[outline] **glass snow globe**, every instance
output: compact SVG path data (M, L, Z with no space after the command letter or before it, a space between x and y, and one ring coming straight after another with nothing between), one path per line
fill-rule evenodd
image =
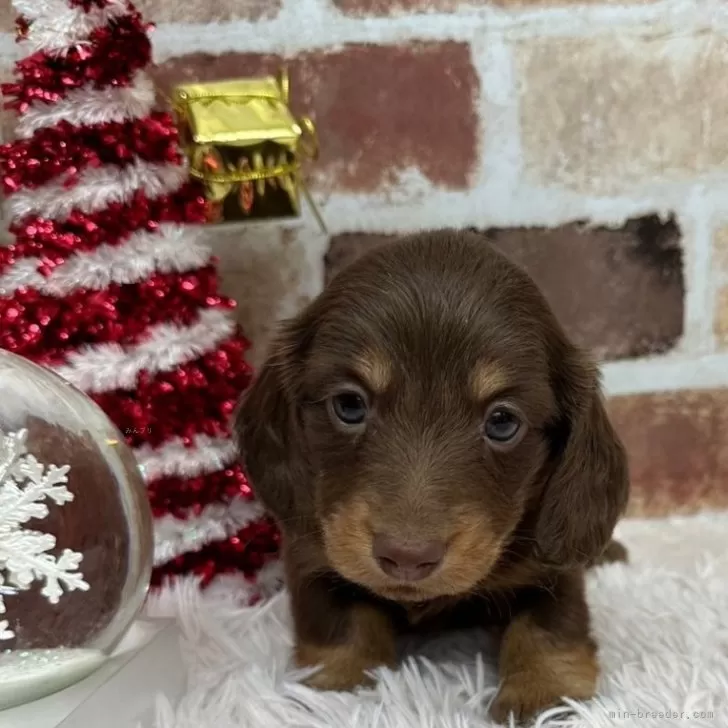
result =
M104 412L88 397L49 370L0 349L0 710L38 699L78 682L102 665L126 633L143 604L151 576L153 549L152 518L142 477L133 454Z

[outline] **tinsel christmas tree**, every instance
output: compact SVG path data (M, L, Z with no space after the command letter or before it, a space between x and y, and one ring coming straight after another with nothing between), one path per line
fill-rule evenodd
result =
M145 71L152 59L148 30L136 9L125 0L14 0L19 19L19 40L28 53L15 67L16 80L2 89L18 117L16 140L0 147L0 171L15 243L0 250L0 346L51 368L91 396L117 424L142 466L156 521L155 582L171 575L195 573L207 584L218 572L239 571L252 579L277 550L277 534L255 501L236 459L228 425L233 407L252 376L244 355L248 344L231 317L232 301L219 294L216 262L201 237L206 205L199 188L189 181L173 120L168 113L154 110L155 91Z

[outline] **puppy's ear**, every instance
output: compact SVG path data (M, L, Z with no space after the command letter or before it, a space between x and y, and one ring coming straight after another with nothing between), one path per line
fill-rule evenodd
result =
M283 324L272 344L267 358L251 386L242 396L235 411L233 429L239 455L256 497L279 522L302 515L301 507L307 493L308 470L301 433L299 410L300 380L307 348L313 335L313 318L307 310L297 318Z
M610 541L613 530L627 503L629 488L629 479L626 453L608 418L602 399L598 370L556 330L551 353L552 382L560 412L552 432L552 469L541 504L536 527L536 540L541 556L550 563L559 566L589 565L597 560Z

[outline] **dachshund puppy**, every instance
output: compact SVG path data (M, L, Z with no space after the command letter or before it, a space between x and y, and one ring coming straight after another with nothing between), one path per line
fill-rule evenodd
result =
M395 637L400 631L444 623L460 626L474 621L499 632L501 688L490 710L495 719L504 720L511 711L522 720L566 697L585 700L594 694L599 668L584 591L584 569L619 551L610 538L629 496L625 452L606 416L596 367L569 342L534 282L477 234L442 231L413 236L372 251L341 272L310 306L283 327L265 365L236 412L236 439L256 494L280 525L295 632L295 659L300 666L322 666L309 683L322 689L348 690L367 681L366 671L395 662Z

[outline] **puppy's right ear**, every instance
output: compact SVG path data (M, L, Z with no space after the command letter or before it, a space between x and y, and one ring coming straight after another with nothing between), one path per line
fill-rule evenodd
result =
M284 521L300 515L307 499L309 474L302 438L298 403L300 394L300 380L307 347L313 334L309 316L305 312L301 316L282 325L271 347L269 355L249 389L242 396L235 411L233 427L235 439L241 461L257 498L277 521Z

